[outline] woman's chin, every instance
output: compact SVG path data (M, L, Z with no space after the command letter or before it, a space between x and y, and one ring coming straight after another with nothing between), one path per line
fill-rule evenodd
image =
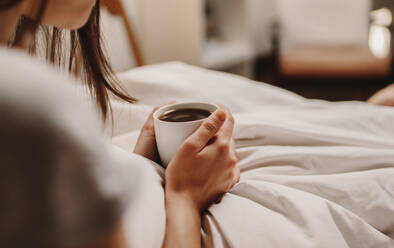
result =
M55 24L51 23L47 23L45 24L49 24L61 29L73 30L77 30L85 26L89 19L89 17L85 17L87 18L76 20L70 21L66 23L61 23Z
M44 15L44 18L42 18L42 23L53 26L58 28L72 30L76 30L84 26L88 21L92 13L94 5L90 3L90 5L77 8L69 9L65 9L58 6L58 9L53 8L52 11L48 11L48 14ZM55 15L54 13L59 13Z
M82 20L84 21L70 23L65 27L63 28L70 30L77 30L81 28L86 25L87 21L88 23L88 18L85 19L87 20Z

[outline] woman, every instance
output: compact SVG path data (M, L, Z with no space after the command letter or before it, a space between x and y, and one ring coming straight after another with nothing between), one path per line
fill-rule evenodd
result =
M48 61L56 65L62 65L66 63L69 71L83 76L83 80L95 99L104 119L108 116L109 103L107 90L122 99L131 103L136 100L125 94L117 84L111 69L100 47L99 18L99 1L91 0L0 0L0 42L5 48L8 44L8 49L21 48L34 53L36 49L34 39L40 24L53 25L53 30L43 28L42 33L46 34L46 45L45 49ZM187 139L166 170L165 192L167 220L164 247L200 247L201 213L224 193L228 191L239 179L239 170L236 166L237 160L232 134L234 125L233 118L227 109L223 108L213 113L189 139ZM158 161L151 114L142 130L134 152L152 160ZM69 56L62 60L62 48L60 44L61 29L70 29L71 48ZM3 49L0 56L13 56Z
M110 194L106 193L107 189L104 183L108 180L106 176L100 176L99 183L92 175L109 175L100 172L110 164L114 164L113 158L107 154L104 141L99 134L99 128L89 121L89 114L83 106L78 98L72 95L66 84L55 85L37 76L28 81L23 77L7 77L7 74L12 74L11 70L0 70L0 79L8 78L8 84L0 84L0 195L0 247L36 247L45 248L102 247L125 248L125 241L122 231L122 202L118 200L122 194L121 188L136 188L137 180L124 181ZM22 64L30 66L24 72L33 75L45 73L44 79L58 76L22 59L7 59L7 63L16 68ZM128 163L119 161L111 171L111 174L118 173L122 169L131 167ZM0 62L4 63L4 58L0 56Z

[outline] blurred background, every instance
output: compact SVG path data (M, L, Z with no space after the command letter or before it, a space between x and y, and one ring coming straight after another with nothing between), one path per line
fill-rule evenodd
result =
M308 98L317 98L335 101L346 100L365 100L375 92L394 81L392 60L394 0L205 0L103 0L103 28L109 56L117 71L122 71L139 66L172 61L180 61L210 69L223 71L236 74L291 90Z

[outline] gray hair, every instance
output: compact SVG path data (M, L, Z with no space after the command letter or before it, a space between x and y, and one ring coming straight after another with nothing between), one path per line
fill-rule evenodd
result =
M25 247L38 247L42 248L51 247L68 248L90 243L103 235L108 234L119 220L121 213L121 204L118 198L105 193L97 178L94 169L97 165L110 162L106 155L104 142L99 138L98 128L89 127L89 120L81 109L81 102L71 97L69 92L62 85L50 87L46 84L25 84L16 86L10 81L8 87L0 81L0 247L14 248Z

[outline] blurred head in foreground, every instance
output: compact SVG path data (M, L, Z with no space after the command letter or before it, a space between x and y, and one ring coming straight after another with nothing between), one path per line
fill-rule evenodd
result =
M104 142L100 139L99 130L83 110L82 102L71 96L67 89L55 82L51 85L38 82L33 82L27 83L15 77L10 81L4 82L7 72L0 70L0 208L0 247L14 248L25 247L87 248L92 247L124 247L124 239L121 226L121 205L118 197L107 190L101 181L97 180L100 167L111 162L106 154Z

